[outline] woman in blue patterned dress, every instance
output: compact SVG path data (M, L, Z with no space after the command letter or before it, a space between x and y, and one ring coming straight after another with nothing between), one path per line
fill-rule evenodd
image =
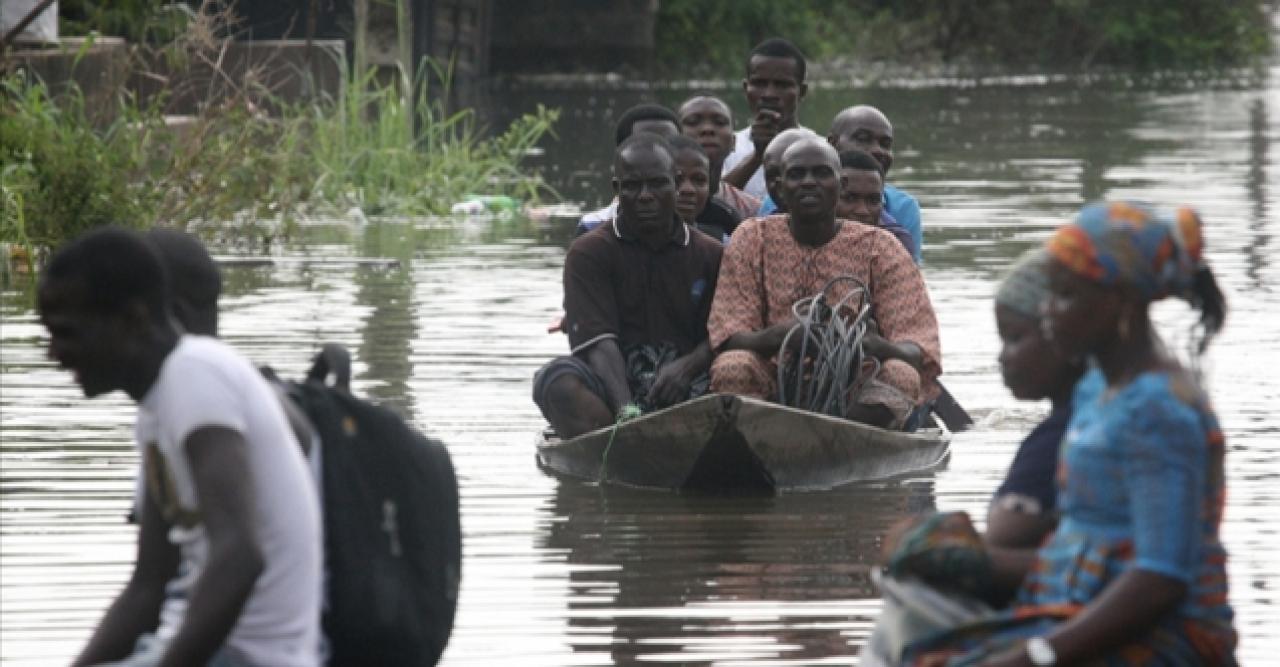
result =
M1190 208L1164 215L1140 204L1090 204L1048 241L1050 296L1045 306L1045 332L1064 353L1087 355L1094 365L1077 386L1057 477L1062 518L1055 532L1030 560L1021 552L989 549L995 581L1022 581L1012 608L987 621L959 628L909 648L902 662L912 665L980 665L987 667L1083 664L1124 665L1234 665L1235 634L1227 598L1226 555L1218 536L1224 500L1223 435L1195 376L1167 354L1148 317L1149 303L1170 295L1185 298L1199 311L1204 334L1197 355L1222 325L1226 305L1203 259L1200 220Z

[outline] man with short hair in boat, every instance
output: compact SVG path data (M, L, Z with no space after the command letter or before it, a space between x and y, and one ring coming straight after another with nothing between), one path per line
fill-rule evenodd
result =
M737 210L718 198L710 195L711 168L709 160L702 146L688 136L680 135L669 139L677 167L676 211L680 218L711 238L727 243L733 231L743 218Z
M782 38L770 38L754 47L748 57L742 86L751 118L749 125L736 133L735 150L725 159L723 179L756 197L765 197L766 191L762 162L764 150L779 133L799 126L797 109L807 93L806 73L807 65L805 56L794 44Z
M937 323L924 282L911 257L894 236L880 228L839 220L834 213L841 186L840 161L834 149L824 141L812 138L796 142L784 153L780 192L790 213L748 220L739 227L726 251L708 325L710 344L718 354L711 368L711 391L777 400L777 355L789 331L798 322L791 309L797 301L818 294L832 279L851 275L864 283L869 291L873 322L862 343L868 362L850 372L859 375L851 384L846 418L896 430L913 429L918 407L939 393L940 351ZM838 300L855 287L845 282L832 287L831 302Z
M615 147L619 146L627 139L636 133L650 133L663 137L674 137L680 134L679 121L675 113L665 106L649 103L642 103L629 108L620 116L615 126ZM602 208L583 215L575 229L575 236L580 236L616 218L618 201L616 194L609 204Z
M536 373L532 397L561 438L569 438L609 425L639 409L657 409L695 397L706 390L706 373L712 357L707 338L707 319L723 253L721 243L690 227L675 214L677 167L668 141L651 133L637 133L622 143L616 153L612 183L618 198L618 217L573 241L564 263L564 327L572 354L554 359Z
M786 205L781 196L779 188L782 170L782 156L790 146L801 139L818 138L817 134L806 128L793 128L779 133L768 145L763 152L761 169L764 175L767 195L761 204L754 217L785 213Z
M761 204L760 198L749 194L722 179L724 162L736 147L732 113L725 101L710 94L698 94L684 101L678 108L677 113L682 134L698 142L704 150L710 164L710 192L738 213L741 219L755 216Z
M883 182L883 168L875 158L864 151L854 149L840 152L842 184L841 194L837 206L837 217L884 229L894 235L912 256L916 256L913 238L908 230L897 222L884 208Z
M893 158L894 129L888 118L877 108L860 104L843 110L834 119L827 139L839 154L849 150L861 150L871 154L882 167L882 175L885 180L883 191L884 209L895 221L909 232L913 241L912 257L916 263L920 264L923 237L920 207L915 197L891 185L887 181Z

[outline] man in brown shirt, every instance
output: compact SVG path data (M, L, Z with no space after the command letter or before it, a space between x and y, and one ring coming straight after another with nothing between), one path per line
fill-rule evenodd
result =
M722 248L719 242L685 225L675 213L675 186L677 171L670 146L663 138L640 132L622 143L615 154L613 186L619 202L617 218L578 238L569 249L564 268L564 330L568 336L572 354L552 360L534 375L534 400L560 436L567 439L613 423L624 406L635 404L643 409L658 409L686 400L706 390L706 373L712 357L707 341L707 320L719 270Z

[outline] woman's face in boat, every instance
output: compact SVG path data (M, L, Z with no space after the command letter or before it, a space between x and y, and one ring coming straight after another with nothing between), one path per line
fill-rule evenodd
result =
M735 142L730 111L723 101L713 97L694 97L680 108L679 114L682 133L698 142L703 148L711 165L722 165L724 160L733 149Z
M676 212L685 222L692 223L705 206L709 197L709 165L706 156L691 149L677 151L676 158L677 175L676 180Z
M998 358L1003 381L1015 397L1022 400L1038 400L1061 394L1066 389L1079 377L1079 364L1074 364L1044 337L1040 319L1031 317L999 304L995 308L996 323L1001 342L1001 350Z

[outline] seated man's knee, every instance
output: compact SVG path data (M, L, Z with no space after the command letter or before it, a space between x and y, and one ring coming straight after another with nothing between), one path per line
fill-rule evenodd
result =
M897 359L890 359L884 363L879 376L881 380L899 390L908 398L918 405L923 399L920 376L918 371L909 364Z
M562 412L566 410L573 410L575 404L580 403L586 395L595 396L587 388L584 382L574 374L564 373L549 383L544 390L543 401L548 411Z
M713 362L710 369L711 391L719 393L726 393L765 398L771 393L773 383L769 370L769 364L758 354L744 350L731 350L719 354Z

